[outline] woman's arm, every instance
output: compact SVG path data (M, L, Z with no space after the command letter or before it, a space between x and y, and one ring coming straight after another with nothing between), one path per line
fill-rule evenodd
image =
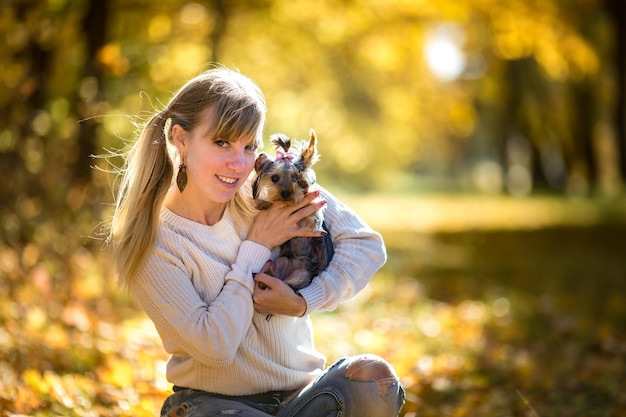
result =
M324 216L334 247L334 254L328 266L319 276L315 277L310 285L296 293L285 283L279 279L262 273L256 275L255 280L264 284L255 288L254 296L255 306L258 311L269 314L282 314L294 316L301 316L316 310L334 310L340 302L349 300L365 287L375 273L386 262L386 250L381 236L370 228L364 221L327 191L322 189L321 197L326 203Z
M270 256L269 250L263 246L249 241L244 241L241 246L235 263L229 268L218 262L212 261L208 256L206 264L198 266L200 272L209 276L222 289L212 301L206 302L200 295L190 279L190 272L183 262L180 254L176 254L159 244L147 260L139 275L134 281L131 288L133 294L154 323L163 341L165 349L171 354L188 355L201 362L213 366L226 366L232 362L251 322L253 312L252 293L254 289L253 273L258 272Z
M324 211L324 218L334 245L334 255L326 269L317 277L315 277L310 285L299 291L307 303L307 313L316 310L333 310L341 303L354 297L365 287L374 275L386 262L386 249L381 235L373 230L351 209L342 203L326 190L322 188L322 197L328 202Z

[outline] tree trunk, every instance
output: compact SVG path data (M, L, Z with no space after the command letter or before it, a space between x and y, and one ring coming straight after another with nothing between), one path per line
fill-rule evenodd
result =
M570 124L571 128L571 134L574 144L574 156L580 165L584 167L590 189L598 186L598 171L593 144L592 133L596 117L595 113L595 107L592 86L588 81L577 82L571 83L571 99L574 103L573 119Z
M228 11L228 5L226 0L215 0L211 1L212 9L216 16L215 25L210 35L211 49L211 61L214 63L220 62L220 48L222 39L227 29Z
M82 27L86 42L86 58L82 80L93 78L97 82L98 90L102 90L103 77L102 70L97 60L98 51L105 45L107 24L109 13L108 6L110 2L98 0L90 0L87 10L82 22ZM82 121L79 125L79 129L77 141L78 149L78 157L73 168L73 182L78 183L84 183L89 181L92 173L91 164L91 157L96 151L96 141L98 129L98 123L91 118L97 111L97 104L100 98L99 94L91 100L78 100L77 114Z
M612 19L614 31L615 49L614 59L615 63L617 91L614 119L616 135L616 146L618 150L619 156L620 171L622 182L626 184L626 2L623 0L607 0L606 7L608 16Z

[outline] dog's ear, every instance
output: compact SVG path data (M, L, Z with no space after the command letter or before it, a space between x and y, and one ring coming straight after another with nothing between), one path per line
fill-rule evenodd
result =
M260 180L261 180L262 176L261 174L265 171L270 168L273 162L268 155L264 153L260 153L255 161L255 171L257 175L252 184L252 194L254 199L258 198Z
M281 148L286 152L290 149L291 143L291 139L286 135L282 133L276 133L272 135L271 134L270 140L273 145L277 148L279 147Z
M317 148L317 138L314 129L310 129L310 141L308 147L302 150L301 159L305 166L309 167L316 163L319 159Z
M267 167L271 165L272 161L268 155L264 153L260 153L257 157L255 161L255 172L258 174L262 172L267 169Z
M252 195L253 199L257 199L258 198L259 188L259 183L261 176L257 176L254 180L252 184Z

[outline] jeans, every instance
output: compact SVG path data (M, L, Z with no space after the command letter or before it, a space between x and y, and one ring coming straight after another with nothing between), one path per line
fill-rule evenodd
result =
M261 417L273 416L286 417L396 417L404 402L404 391L394 371L386 361L374 355L360 355L352 357L340 359L293 397L280 403L270 404L262 404L235 397L229 398L191 389L184 389L176 392L166 399L161 411L161 417L211 417L218 416Z

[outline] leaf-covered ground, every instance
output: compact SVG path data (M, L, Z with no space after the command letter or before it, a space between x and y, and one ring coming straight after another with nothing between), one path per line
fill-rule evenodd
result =
M336 356L346 351L373 350L391 360L404 380L408 393L405 410L406 416L619 416L626 415L626 261L624 254L625 226L600 226L589 228L555 228L532 231L386 234L391 260L373 285L354 302L343 307L339 314L350 320L335 320L332 314L317 318L318 337L326 328L328 341L321 340Z
M590 416L626 416L626 287L626 259L624 249L626 226L622 221L602 222L589 208L560 208L561 224L530 204L499 205L501 211L488 211L492 223L482 219L480 205L471 213L471 203L457 207L457 203L415 207L396 216L378 217L364 209L365 216L384 234L390 259L364 292L332 313L314 314L317 344L330 361L347 354L374 352L392 361L408 390L404 416ZM55 260L44 246L31 245L18 249L0 246L0 416L153 416L171 388L163 377L166 358L152 325L124 294L114 291L106 251L79 249L69 258ZM413 216L431 215L420 227L404 226Z

